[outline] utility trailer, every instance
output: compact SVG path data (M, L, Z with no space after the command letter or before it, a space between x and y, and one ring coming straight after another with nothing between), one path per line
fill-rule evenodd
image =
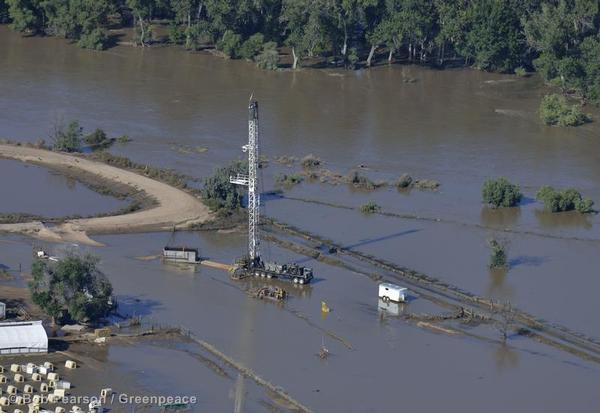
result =
M273 262L264 262L258 257L252 260L248 257L244 257L236 261L235 269L233 274L235 278L242 278L247 276L251 276L267 278L277 278L283 280L287 280L301 285L310 283L313 278L313 271L311 268L302 266L295 264L280 264Z
M386 302L392 301L393 302L402 303L406 301L406 297L408 292L407 288L401 287L397 285L390 283L380 283L379 286L379 290L378 294L379 298Z

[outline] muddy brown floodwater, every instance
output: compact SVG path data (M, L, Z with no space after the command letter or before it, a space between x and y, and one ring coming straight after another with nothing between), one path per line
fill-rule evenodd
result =
M12 179L1 179L0 184L0 191L3 200L0 209L0 214L23 213L52 218L77 215L82 216L113 212L128 205L128 201L116 199L112 197L99 194L73 179L37 166L24 164L14 160L1 160L0 165L0 176ZM18 176L18 180L13 179Z
M540 185L575 186L586 196L600 202L600 127L598 122L567 130L540 125L536 111L540 96L547 92L538 77L524 78L465 70L434 71L410 66L379 67L369 71L332 71L266 72L240 61L230 61L171 48L145 49L118 47L102 53L82 50L54 38L23 38L0 26L0 136L27 142L46 136L56 118L78 119L85 128L101 127L113 135L127 134L135 141L111 150L143 163L173 168L195 177L205 176L215 167L240 157L246 134L246 103L251 92L261 101L261 149L267 156L315 154L323 159L327 168L345 173L361 163L371 178L393 180L403 173L442 182L439 192L386 188L367 193L340 186L304 182L278 197L265 197L265 213L348 246L428 274L482 296L504 300L539 317L598 338L600 334L599 311L600 217L545 213L533 197ZM301 261L315 267L317 282L301 292L297 290L284 308L250 299L227 275L215 269L170 267L155 260L135 259L157 254L169 238L168 233L95 236L106 248L89 248L102 256L102 266L111 279L125 312L140 314L168 323L182 325L276 384L316 411L380 412L402 407L414 411L460 410L469 412L540 411L592 411L599 401L600 366L518 337L510 338L509 345L435 333L393 317L382 317L377 307L376 284L367 278L299 256L273 246L263 245L264 254L273 259ZM216 261L231 262L245 246L243 234L178 233L177 242L200 247L203 254ZM502 211L482 209L480 191L484 179L503 175L520 185L526 197L521 208ZM0 263L11 268L30 265L31 240L8 236L0 246ZM489 252L485 240L496 236L508 241L511 269L506 275L491 274L486 267ZM214 410L233 410L234 383L224 381L215 392L197 382L198 392ZM381 205L384 211L427 218L420 219L363 214L334 205L357 207L371 199ZM271 163L263 172L265 190L274 189L273 175L294 169ZM409 303L410 312L440 311L422 298ZM316 356L324 341L332 356L323 362ZM119 360L130 358L124 346L112 354ZM334 310L326 316L319 314L322 299ZM148 361L132 352L132 363L141 366ZM194 390L192 372L187 372L185 387ZM264 411L254 400L243 411ZM165 351L151 351L156 360L166 361ZM403 75L417 80L404 84ZM600 112L589 109L599 122Z

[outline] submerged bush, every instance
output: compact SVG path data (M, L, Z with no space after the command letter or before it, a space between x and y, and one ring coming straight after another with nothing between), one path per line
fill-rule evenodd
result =
M132 141L132 139L127 135L122 135L115 140L120 144L126 144Z
M304 179L302 175L298 174L289 174L291 175L284 174L280 174L275 177L275 180L277 184L290 187L297 184L301 183Z
M104 50L106 47L108 42L108 38L104 30L97 28L88 33L82 33L82 34L78 42L78 46L83 48L95 50Z
M490 257L489 268L493 269L502 268L507 268L508 264L506 249L504 245L498 241L494 239L489 241L489 245L491 249L491 253Z
M514 71L515 75L519 77L523 77L527 76L527 70L523 67L518 67L514 69Z
M347 68L350 69L355 69L360 59L357 48L351 48L348 53L347 58L346 56Z
M594 212L593 207L594 203L591 199L583 198L581 194L574 188L569 188L561 190L556 190L550 186L543 186L536 194L536 199L544 203L546 209L552 212L558 212L575 210L581 213L589 213Z
M88 145L95 149L101 149L106 148L112 145L115 140L108 138L107 134L101 129L97 128L95 131L87 135L82 140Z
M413 182L413 178L408 174L404 172L399 178L396 184L397 188L402 189L403 189L407 188L411 186Z
M360 211L364 214L371 214L379 212L381 209L381 207L373 201L369 201L369 202L365 204L360 207Z
M497 208L498 207L512 207L518 205L522 197L520 190L518 185L512 184L505 178L502 177L496 180L492 179L485 180L482 190L482 194L483 202Z
M301 162L302 167L308 169L317 167L321 165L321 160L315 156L311 154L309 154L302 159Z
M352 171L348 177L348 182L357 188L372 190L372 189L376 189L379 185L357 171Z
M555 94L544 96L540 106L540 116L542 120L546 125L569 126L577 126L591 121L591 118L586 114L581 111L581 107L578 105L569 105L565 97Z

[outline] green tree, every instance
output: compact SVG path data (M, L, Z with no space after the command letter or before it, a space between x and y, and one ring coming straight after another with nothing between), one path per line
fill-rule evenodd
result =
M72 253L57 262L37 260L32 265L32 274L33 278L29 285L34 303L38 305L55 321L95 322L107 315L113 307L111 299L112 291L112 286L105 276L97 269L99 259L91 255L77 255Z
M364 44L368 45L370 48L366 63L367 67L371 66L376 49L382 42L378 33L376 33L377 28L384 15L386 10L384 0L380 0L364 8L363 13L364 19L363 23L364 27L361 46Z
M230 182L230 177L239 174L248 174L248 168L247 163L237 161L226 167L216 169L213 175L204 179L203 186L201 192L204 203L212 210L223 216L227 216L241 207L242 196L239 191L238 186Z
M136 32L135 43L143 47L148 45L152 39L152 32L150 24L150 20L152 17L154 9L157 8L157 0L126 0L126 4L132 11L134 18L134 25Z
M210 25L205 21L200 21L195 23L188 29L187 28L185 33L186 37L186 42L185 47L189 50L197 50L200 48L202 41L213 42L213 34L211 31Z
M174 15L174 20L175 28L177 28L181 25L185 25L185 30L182 32L185 38L186 47L191 48L188 46L192 44L191 36L193 35L192 27L195 17L199 17L197 14L200 4L200 0L170 0L170 7Z
M581 64L583 73L583 77L581 83L582 92L584 97L594 103L600 103L600 35L594 37L590 36L585 38L582 43L580 48L581 52Z
M245 41L242 44L239 51L240 57L249 60L251 60L260 53L263 47L264 41L264 35L261 33L256 33L251 36Z
M96 28L89 32L82 33L77 44L82 48L96 50L104 50L106 47L109 40L107 35L105 31L99 28Z
M283 0L282 9L282 13L280 19L285 28L286 42L291 48L293 60L292 68L296 69L302 58L306 56L310 57L314 56L316 50L323 46L326 38L325 34L325 30L327 23L325 18L326 14L324 5L322 3L326 0Z
M0 24L4 24L10 22L9 7L5 0L0 0Z
M438 64L444 64L446 56L447 47L452 46L456 50L464 50L466 46L466 28L468 20L468 12L469 0L435 0L435 7L437 15L437 23L438 31L435 38L435 43L438 49L438 57L437 55Z
M505 178L501 178L497 179L489 179L485 181L482 190L482 198L485 203L494 207L512 207L518 205L522 197L520 190L518 185L512 184Z
M600 16L598 0L558 0L551 2L544 2L540 9L530 14L525 21L525 33L529 45L539 53L539 57L533 61L535 67L546 81L558 86L565 92L577 92L583 97L598 102L597 86L600 81L598 77L598 51L597 38L600 25Z
M44 18L42 10L40 6L41 0L7 0L9 16L12 22L11 27L15 30L22 33L35 34L43 30L43 22Z
M83 129L77 121L73 121L68 124L66 128L61 123L56 126L52 136L53 144L53 150L67 152L77 152L81 151L81 143L83 135Z
M221 51L227 56L231 58L235 58L239 57L241 42L241 37L240 35L229 30L227 30L224 34L222 38L217 44L217 48Z
M255 59L258 67L262 69L270 70L274 70L278 69L279 53L277 49L277 44L274 42L268 42L263 45L261 53L256 56Z
M465 57L473 62L476 67L486 70L506 72L513 72L515 68L521 65L524 59L526 43L522 30L517 0L478 0L473 2L467 13L469 27L465 45L462 51Z
M114 0L43 0L41 4L45 18L45 30L47 34L64 37L73 40L78 40L79 47L101 50L105 48L107 41L107 37L104 28L108 22L108 15L112 13L116 10Z

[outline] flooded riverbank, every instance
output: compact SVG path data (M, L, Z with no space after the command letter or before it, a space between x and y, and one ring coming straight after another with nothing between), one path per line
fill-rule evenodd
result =
M537 77L523 78L464 70L437 71L408 66L392 66L357 72L304 70L296 73L260 71L248 63L192 54L170 48L149 50L117 47L103 53L85 51L52 38L25 39L0 26L0 136L31 142L46 134L56 116L78 120L87 128L101 127L113 135L129 134L134 142L111 149L141 163L172 168L199 179L232 159L239 159L246 139L246 102L251 92L261 101L261 149L267 156L316 154L328 168L346 173L360 164L371 178L392 180L404 173L441 182L440 190L398 192L394 187L366 193L348 187L305 182L284 193L291 199L265 196L265 213L348 246L418 270L481 295L507 301L535 315L599 338L600 331L594 317L600 308L594 294L600 285L597 277L600 216L545 213L533 199L540 185L575 186L586 196L600 202L600 130L597 122L573 129L547 128L538 121L537 103L546 90ZM465 411L504 411L515 408L530 411L588 410L599 401L593 385L600 380L598 366L515 337L505 346L464 337L452 337L424 330L401 319L380 317L373 280L264 244L263 249L269 259L300 261L314 267L317 280L304 294L294 293L285 309L251 299L226 274L213 269L164 266L156 260L135 259L158 254L170 236L166 233L97 236L106 247L90 250L102 256L102 269L109 275L125 311L184 326L285 389L315 411L385 411L401 397L405 408L432 412L453 404ZM245 250L244 233L177 233L178 243L200 247L202 255L227 264ZM527 197L521 208L492 212L481 205L480 187L485 179L502 175L519 184ZM501 236L509 242L510 271L502 276L488 272L486 239ZM374 215L366 217L357 211L304 202L308 200L358 207L371 199L388 212L429 218L425 220ZM0 251L0 263L30 265L31 247L26 240ZM273 176L291 169L272 163L263 171L265 192L274 188ZM423 299L409 304L414 312L432 311ZM324 341L333 354L323 362L316 354ZM207 396L221 407L225 386ZM333 311L322 318L319 302L326 301ZM417 80L412 84L401 82L404 74ZM207 152L179 150L202 146Z
M314 268L318 277L313 285L301 290L290 288L291 297L284 307L248 297L240 283L230 280L227 273L209 268L165 265L158 260L138 259L158 254L168 234L155 233L98 237L107 247L89 249L102 257L102 269L110 277L123 313L142 315L166 324L182 325L269 380L315 411L382 411L394 404L400 393L406 408L422 411L439 409L449 404L464 406L467 411L504 411L516 404L535 411L542 399L546 410L556 412L568 407L582 409L599 401L592 388L600 377L598 366L515 336L505 345L462 336L451 336L421 328L378 309L375 282L344 270L301 258L272 246L269 255L281 259L298 259ZM127 369L135 369L141 382L164 390L168 382L203 395L203 403L227 408L234 400L225 396L227 388L234 389L233 381L208 377L200 382L194 380L195 374L205 374L195 369L154 375L153 362L144 368L147 357L127 348L115 350L113 361ZM245 243L243 235L177 233L177 242L200 247L203 254L228 263ZM408 304L407 310L416 314L441 311L422 298ZM158 348L147 350L165 364L172 359L185 361L186 355L176 356ZM326 361L318 358L318 350L323 342L332 353ZM322 316L320 302L325 300L333 311ZM265 411L251 401L244 411ZM477 389L469 394L468 408L464 401L464 389ZM505 399L497 397L498 387L512 396ZM0 253L0 260L7 262L9 258ZM498 332L491 330L490 337L498 337ZM224 389L206 392L214 386ZM493 406L488 405L490 398L496 400ZM562 390L548 393L548 388ZM28 249L26 242L20 248Z

